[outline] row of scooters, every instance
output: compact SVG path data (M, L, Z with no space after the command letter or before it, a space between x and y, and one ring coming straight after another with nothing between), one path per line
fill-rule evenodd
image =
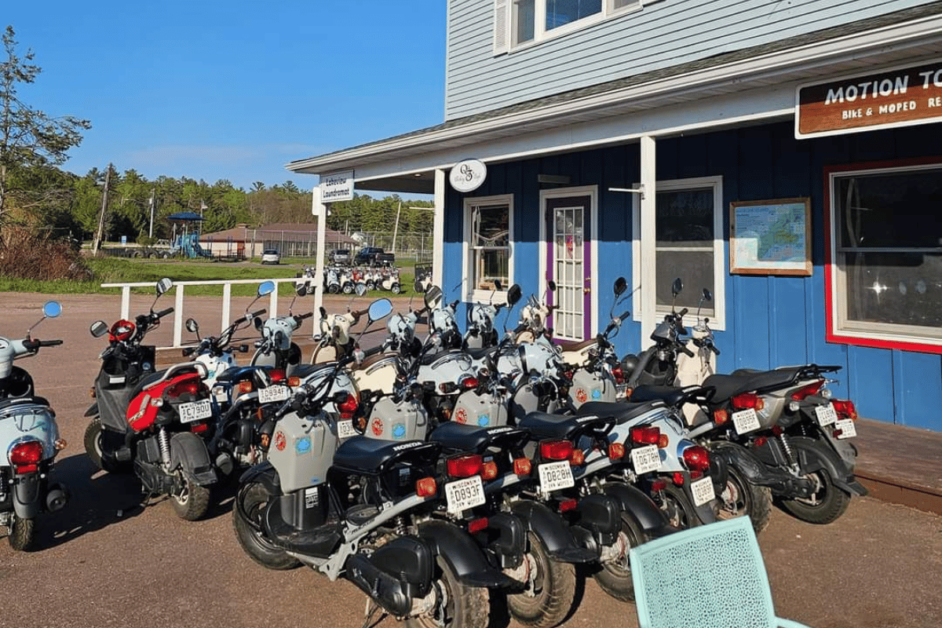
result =
M354 266L331 265L324 268L324 291L333 294L354 294L356 286L362 284L368 291L377 290L385 291L397 294L401 293L400 270L396 267ZM304 277L313 278L316 270L312 267L304 267Z
M290 336L311 313L261 319L265 311L249 312L215 337L200 337L197 321L186 321L198 344L183 351L189 361L155 372L154 349L141 341L173 308L112 324L94 323L91 333L108 338L84 444L91 460L109 472L135 472L147 494L166 494L178 515L189 520L203 516L216 482L241 474L232 514L238 541L253 560L273 570L307 565L333 579L346 578L364 590L376 607L409 623L484 627L490 595L505 595L509 613L524 626L556 626L573 610L578 579L590 574L609 595L627 601L634 599L628 549L681 528L739 515L749 515L758 531L767 523L773 496L793 515L819 524L835 520L846 509L848 496L865 492L853 479L853 404L829 398L826 375L836 369L812 365L761 372L710 375L715 348L707 320L698 318L688 349L682 311L669 314L652 336L652 349L618 359L610 342L629 313L618 316L593 340L575 344L552 342L552 292L528 299L516 329L498 334L495 323L501 308L509 315L521 298L519 286L509 288L506 303L473 305L465 334L460 334L455 315L458 302L445 303L440 288L416 282L415 292L424 292L424 308L392 314L391 302L380 298L364 310L332 314L320 309L321 340L308 365ZM249 366L239 367L234 355L250 348L232 344L237 331L254 322L262 337ZM359 349L363 332L388 316L386 341L370 352ZM12 402L28 413L43 405L31 390ZM14 493L30 470L27 465L12 466ZM32 462L45 482L52 457ZM615 284L615 306L627 297L624 279ZM415 328L424 318L430 332L420 341ZM701 383L674 386L694 371ZM172 286L168 279L157 284L157 299ZM24 356L40 347L26 335ZM12 528L26 519L14 510ZM259 298L275 288L263 283ZM299 297L310 288L301 278Z

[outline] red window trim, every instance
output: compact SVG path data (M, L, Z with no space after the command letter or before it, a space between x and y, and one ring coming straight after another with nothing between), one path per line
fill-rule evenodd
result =
M826 328L826 342L833 343L887 349L894 349L935 354L942 354L942 345L927 344L916 341L892 341L843 335L837 331L836 306L832 301L832 288L835 280L834 253L832 249L831 198L831 174L851 171L885 169L926 165L937 165L942 167L942 157L927 157L900 160L865 162L824 167L824 214L823 218L825 246L824 274L825 288Z

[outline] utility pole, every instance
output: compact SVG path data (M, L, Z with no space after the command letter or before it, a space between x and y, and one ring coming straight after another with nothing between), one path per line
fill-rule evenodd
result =
M156 199L155 201L156 190L156 186L152 191L152 195L150 199L150 217L149 238L153 238L153 228L154 220L155 207Z
M99 217L97 233L93 245L93 253L96 254L99 252L102 238L108 199L108 194L110 182L110 174L112 169L112 165L110 162L106 173L102 201L102 205Z
M396 254L396 241L397 237L398 225L401 209L401 200L398 204L396 220L395 221L393 238L392 247L392 254Z

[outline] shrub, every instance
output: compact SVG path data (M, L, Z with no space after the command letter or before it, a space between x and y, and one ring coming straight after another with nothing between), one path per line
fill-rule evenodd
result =
M80 253L73 248L68 241L51 239L46 235L34 235L29 230L17 227L6 226L0 238L0 277L46 281L59 280L88 280L92 278L92 273L83 260Z

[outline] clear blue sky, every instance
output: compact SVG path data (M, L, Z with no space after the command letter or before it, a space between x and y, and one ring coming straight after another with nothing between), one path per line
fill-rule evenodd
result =
M287 162L393 136L443 122L445 23L445 0L297 0L268 2L237 0L161 0L154 2L0 0L0 29L12 24L21 53L31 47L43 72L34 85L21 88L20 97L30 105L51 115L72 115L90 120L93 126L64 168L79 174L112 161L119 170L134 169L149 178L186 176L211 183L224 178L243 188L258 180L270 185L291 179L302 188L314 185L315 177L290 173L283 168Z

